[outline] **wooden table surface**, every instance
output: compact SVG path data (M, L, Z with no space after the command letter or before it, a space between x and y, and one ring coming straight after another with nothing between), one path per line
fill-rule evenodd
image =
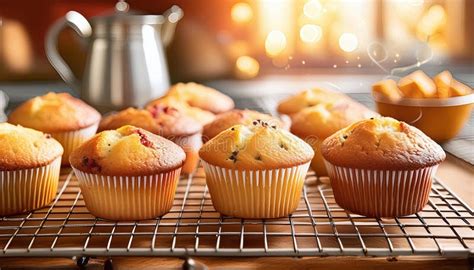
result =
M396 258L374 257L305 257L301 258L287 257L231 258L216 258L212 257L200 258L193 258L199 263L203 263L211 269L298 269L314 269L318 268L331 269L418 269L473 269L467 258L453 258L409 256L401 256ZM439 179L473 209L474 203L474 167L448 154L446 161L441 164L437 174ZM75 262L70 258L0 258L0 269L42 269L46 268L63 269L76 269ZM150 257L119 257L113 259L114 269L180 269L184 260L178 258ZM90 259L87 269L104 269L104 258Z

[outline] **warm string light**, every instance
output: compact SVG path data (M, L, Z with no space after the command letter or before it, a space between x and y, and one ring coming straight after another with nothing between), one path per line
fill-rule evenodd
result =
M323 9L321 3L317 0L311 0L307 2L306 2L303 8L303 11L304 15L308 17L308 18L315 19L319 17Z
M352 33L344 33L340 36L339 41L339 45L342 50L346 52L351 52L355 51L358 47L359 45L358 40L356 35Z
M306 24L301 27L300 32L300 38L303 42L308 43L313 43L318 42L321 38L322 34L322 30L320 26L312 24Z
M236 70L237 76L243 79L247 79L256 77L257 76L259 72L260 66L257 60L249 56L240 56L236 61Z
M277 56L282 53L285 49L287 45L287 40L285 35L283 32L276 30L272 30L267 36L265 42L265 49L268 56L273 57Z
M234 22L239 23L247 23L252 20L253 16L253 11L251 7L248 3L241 2L234 4L231 10L231 17Z

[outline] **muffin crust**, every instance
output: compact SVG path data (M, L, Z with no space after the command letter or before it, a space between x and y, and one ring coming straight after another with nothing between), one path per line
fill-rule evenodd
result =
M333 103L323 103L310 107L304 109L295 115L292 120L291 132L300 137L303 138L311 136L315 138L324 139L341 129L357 121L377 116L379 115L361 104L353 102L340 101Z
M216 114L228 111L234 108L234 103L232 99L226 95L212 88L199 84L192 82L188 83L179 83L172 86L167 95L175 97L185 102L191 106L199 108Z
M71 154L70 159L71 165L75 168L87 173L89 173L112 176L129 176L150 175L170 171L182 166L185 159L185 153L181 148L172 142L160 136L151 133L143 129L128 125L115 130L108 130L97 134L92 138L84 143Z
M397 170L418 169L435 165L441 163L445 158L445 154L442 148L418 129L407 124L389 117L377 117L355 123L335 133L324 141L321 148L324 158L329 162L338 166L365 169L390 170Z
M104 117L100 123L99 127L99 131L117 129L126 125L132 125L149 131L153 133L165 137L186 136L201 132L202 127L198 122L191 118L185 115L175 108L170 106L160 106L158 105L149 110L130 108L121 111Z
M319 88L314 88L312 89L305 90L298 93L283 100L278 104L277 111L282 114L286 114L291 115L296 113L300 111L305 108L309 107L325 102L335 102L339 100L344 99L354 101L344 94Z
M99 122L101 117L100 113L79 99L73 97L67 93L55 93L51 92L45 95L33 98L25 102L16 108L8 117L8 122L51 133L59 132L74 131L88 127Z
M25 128L21 126L7 123L0 123L0 170L7 171L33 168L47 165L59 157L63 154L63 149L60 143L58 142L49 135L29 128Z
M217 115L216 119L212 122L204 126L203 131L203 137L206 141L214 137L223 131L235 125L241 124L244 125L252 125L252 121L259 119L267 122L271 126L275 125L280 128L286 128L285 124L279 119L270 115L251 110L241 110L236 109Z
M147 104L145 109L153 113L161 107L166 106L172 107L192 118L198 122L202 125L208 124L214 120L216 116L212 112L201 109L197 107L192 107L182 100L174 96L166 96L161 98L153 100Z
M287 131L271 125L264 121L256 120L250 126L238 125L232 127L224 131L203 145L199 153L201 158L205 161L213 165L230 169L257 170L284 168L300 165L310 161L313 157L314 153L310 146L302 140Z

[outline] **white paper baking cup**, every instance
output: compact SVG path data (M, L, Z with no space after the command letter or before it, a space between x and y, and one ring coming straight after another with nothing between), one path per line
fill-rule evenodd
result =
M0 171L0 216L4 216L23 213L39 208L43 207L50 203L55 197L57 191L61 162L61 156L49 164L44 166L28 169L8 171Z
M69 157L72 151L82 144L82 143L90 138L95 135L98 127L98 122L88 127L74 131L65 132L61 132L51 133L51 136L59 142L63 146L64 150L62 160L62 164L69 164Z
M168 138L181 147L184 151L186 155L186 159L184 165L183 163L182 172L188 174L193 173L196 169L198 165L199 161L199 156L198 152L202 145L202 133L198 133L188 136L184 136Z
M206 175L206 180L212 202L216 211L228 216L232 216L242 218L256 218L254 219L283 217L292 213L297 207L300 200L302 189L309 166L309 162L302 165L286 168L270 170L247 170L243 171L224 168L212 165L202 160Z
M176 189L178 184L181 168L176 169L169 172L145 176L105 176L97 174L92 174L83 172L73 167L73 169L77 177L87 209L94 215L101 218L113 220L139 220L155 218L168 212L172 207Z
M328 170L335 199L338 205L351 212L369 217L396 217L408 215L421 211L428 201L432 183L432 178L436 172L438 165L414 170L369 170L343 167L337 166L325 161L326 166Z

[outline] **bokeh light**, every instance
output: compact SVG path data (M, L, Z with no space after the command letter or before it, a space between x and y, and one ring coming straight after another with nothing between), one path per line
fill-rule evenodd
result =
M355 34L351 33L344 33L340 36L339 41L339 45L342 50L346 52L351 52L355 51L358 47L359 43L357 38Z
M273 57L278 55L282 53L285 49L287 45L287 39L284 33L280 31L276 30L272 30L267 36L265 42L265 49L268 56Z
M246 79L253 78L258 75L260 67L260 66L257 60L249 56L240 56L236 61L236 74L239 78Z
M234 4L231 10L231 16L233 21L237 23L246 23L252 20L253 16L253 12L251 7L248 3L240 2L235 4Z
M428 10L422 17L420 22L417 26L417 34L420 39L424 39L428 36L435 34L438 31L446 24L447 17L445 9L440 5L432 5Z
M321 13L322 9L322 7L321 3L317 0L309 0L303 7L303 12L308 18L315 19L319 17Z
M313 43L318 42L321 38L322 34L322 30L320 26L312 24L306 24L301 27L300 32L300 37L303 42L308 43Z

